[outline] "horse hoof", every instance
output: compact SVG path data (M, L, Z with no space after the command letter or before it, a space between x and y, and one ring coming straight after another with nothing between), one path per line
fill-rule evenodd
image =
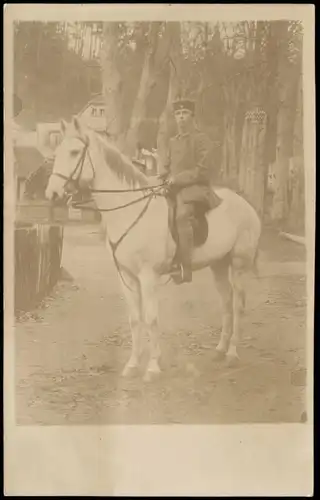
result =
M216 349L213 353L212 361L213 360L215 362L221 361L224 360L224 359L226 355L225 353L217 350Z
M130 378L136 376L138 371L138 367L136 366L125 366L124 370L123 368L122 377L125 378Z
M143 381L148 383L152 382L157 379L159 378L161 372L159 371L155 371L147 370L144 375L143 380Z
M227 366L232 368L235 367L239 366L240 362L240 361L239 357L235 356L227 356Z

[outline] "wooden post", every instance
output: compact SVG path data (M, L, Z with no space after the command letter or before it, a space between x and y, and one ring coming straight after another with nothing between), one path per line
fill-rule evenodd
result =
M264 202L265 175L264 168L264 144L266 128L266 119L267 117L265 111L259 106L255 108L252 118L253 134L254 143L253 148L253 175L252 196L253 204L261 216L263 214Z
M240 189L248 198L260 215L262 214L264 201L264 175L263 152L266 124L266 114L261 107L255 106L252 110L248 111L245 116L245 122L243 130L242 145L239 178L239 185Z

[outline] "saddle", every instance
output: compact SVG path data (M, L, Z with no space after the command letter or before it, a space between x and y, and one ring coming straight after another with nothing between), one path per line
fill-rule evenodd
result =
M206 215L212 210L218 207L222 201L220 197L215 193L213 192L209 203L199 202L193 202L194 210L193 226L194 246L199 247L203 245L207 240L209 231L208 222ZM167 198L169 208L168 217L168 221L169 229L173 239L178 246L179 242L176 218L176 200L174 196L171 196Z

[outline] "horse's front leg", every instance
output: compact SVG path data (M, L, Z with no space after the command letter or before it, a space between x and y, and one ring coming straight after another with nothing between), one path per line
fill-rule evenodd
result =
M158 279L156 274L151 269L144 269L140 275L140 279L142 302L142 312L145 326L149 334L150 350L150 356L144 377L144 381L149 381L161 372L159 364L161 353L159 341L159 335L158 304L157 289Z
M141 293L140 291L139 282L132 279L125 273L122 274L125 281L122 285L128 308L130 325L132 338L132 348L130 357L124 368L122 374L125 378L131 375L138 369L143 348L142 342L143 342L142 336L143 332L142 309Z

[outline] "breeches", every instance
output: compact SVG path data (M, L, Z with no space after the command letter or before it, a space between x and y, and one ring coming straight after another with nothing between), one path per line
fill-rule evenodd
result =
M194 207L193 203L185 203L178 199L177 198L176 214L176 218L177 228L179 240L179 251L181 262L187 267L191 267L191 255L193 247L193 229Z
M184 266L186 268L190 268L192 264L192 253L194 240L193 229L193 224L195 213L195 208L194 203L185 203L178 194L175 199L168 198L169 207L171 215L170 217L174 217L176 227L178 235L178 249L177 249L180 261Z
M178 227L192 227L194 216L194 212L195 212L193 203L186 203L181 200L178 195L177 199L176 212L176 219Z

